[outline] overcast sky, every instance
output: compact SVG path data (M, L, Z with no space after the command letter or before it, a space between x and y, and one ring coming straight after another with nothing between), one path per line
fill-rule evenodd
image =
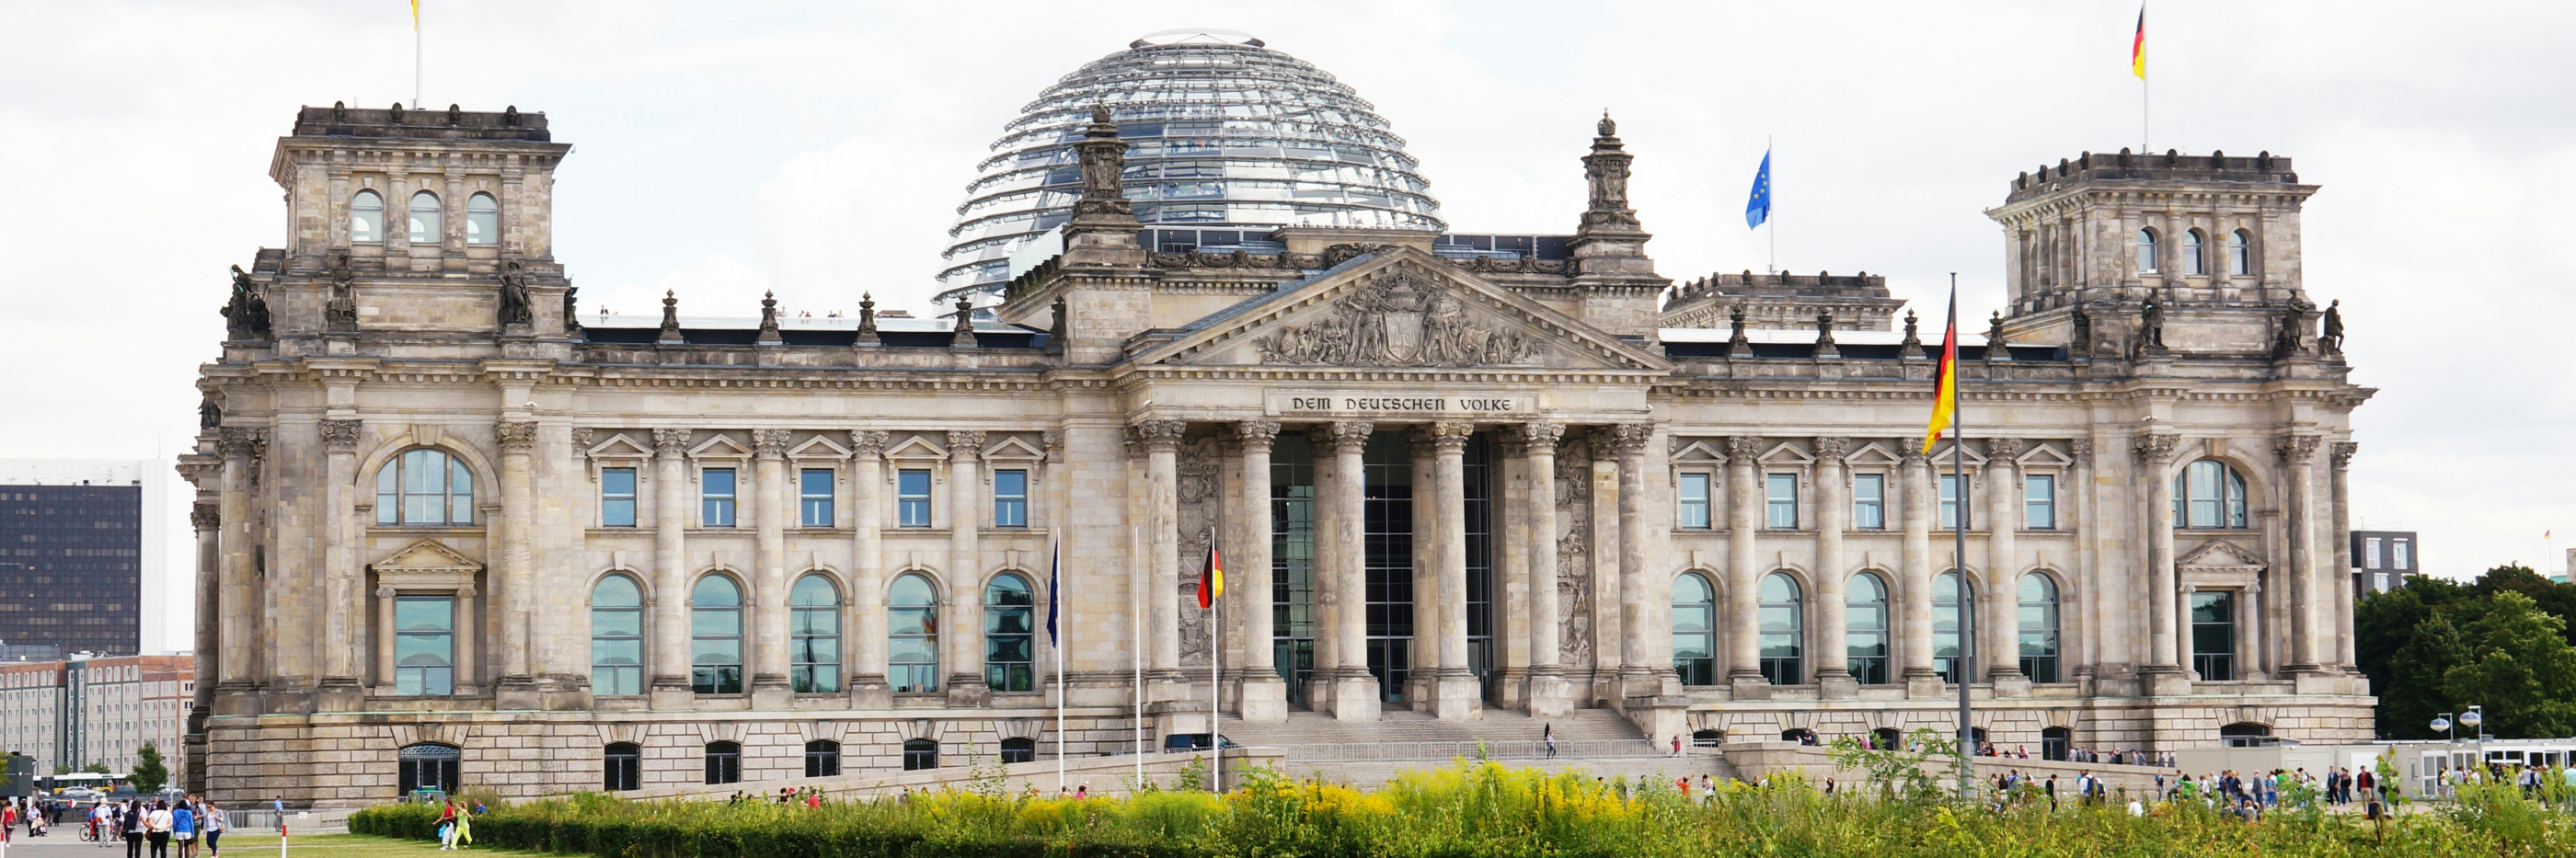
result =
M1677 279L1764 266L1767 235L1746 230L1739 216L1754 165L1772 140L1782 268L1887 273L1897 295L1934 306L1946 272L1960 272L1963 312L1979 318L2001 301L2002 236L1981 210L2000 203L2013 174L2078 153L2141 145L2139 84L2127 71L2133 0L1964 3L1111 2L815 4L425 0L424 105L547 112L557 140L576 145L557 177L557 250L592 312L650 313L665 287L693 314L752 314L764 289L790 309L851 309L865 290L889 307L924 308L962 189L1004 123L1058 76L1156 29L1212 26L1244 30L1353 84L1406 137L1450 224L1465 232L1570 232L1584 198L1578 158L1605 107L1637 158L1634 195L1662 273ZM2343 300L2355 381L2381 391L2355 417L2354 526L2422 530L2427 568L2462 576L2511 560L2556 573L2576 540L2576 392L2568 331L2576 260L2575 4L2160 1L2150 18L2154 148L2293 156L2302 180L2324 186L2306 207L2306 286L2314 301ZM405 1L0 3L0 395L0 457L175 456L193 435L196 365L216 356L226 268L283 241L285 214L266 167L298 104L382 107L413 94L413 38Z

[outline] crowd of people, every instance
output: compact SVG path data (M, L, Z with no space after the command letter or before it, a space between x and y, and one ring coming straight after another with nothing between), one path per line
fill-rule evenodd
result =
M105 844L123 840L127 858L172 858L172 847L176 845L176 858L200 858L200 843L204 858L219 857L221 836L231 828L227 812L212 803L192 794L176 800L135 798L122 802L109 801L90 804L80 827L81 839ZM0 805L0 842L22 826L29 837L47 836L50 828L58 825L64 812L75 807L71 803L44 799L12 799Z

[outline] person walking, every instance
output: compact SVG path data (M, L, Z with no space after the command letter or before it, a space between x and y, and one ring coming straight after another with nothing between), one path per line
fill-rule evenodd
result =
M137 799L126 804L119 816L119 826L127 846L126 858L144 858L144 847L148 826L148 813Z
M179 858L195 858L195 841L197 833L196 816L192 800L183 799L172 808L172 840L178 847Z
M202 806L203 817L200 826L203 831L208 858L220 858L219 840L221 836L229 827L228 815L212 802L207 800Z
M442 810L435 827L441 843L441 852L456 849L458 809L454 801L450 799L443 802Z
M149 858L168 858L168 846L174 823L174 818L165 799L155 802L146 816L146 837L149 844Z

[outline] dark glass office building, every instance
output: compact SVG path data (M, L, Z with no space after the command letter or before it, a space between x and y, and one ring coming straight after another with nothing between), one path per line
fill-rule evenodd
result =
M65 652L138 654L142 582L144 488L138 479L115 484L102 480L59 484L0 484L0 642L12 646L50 646Z

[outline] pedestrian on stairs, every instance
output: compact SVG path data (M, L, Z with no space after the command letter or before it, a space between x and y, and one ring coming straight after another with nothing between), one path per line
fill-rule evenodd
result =
M1545 756L1549 759L1557 758L1558 750L1557 743L1552 732L1552 722L1543 728L1543 739L1545 746Z
M1682 752L1682 746L1681 739L1677 733L1672 738L1670 743L1671 751L1670 756L1679 757Z

